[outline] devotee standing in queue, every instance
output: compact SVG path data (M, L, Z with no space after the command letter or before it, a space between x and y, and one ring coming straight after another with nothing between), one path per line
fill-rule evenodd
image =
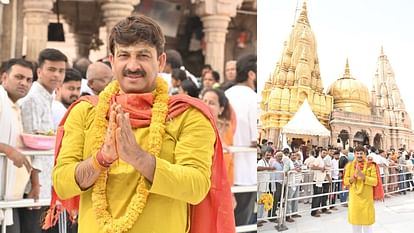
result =
M81 82L82 78L81 73L75 69L69 68L65 70L65 77L62 85L56 88L56 93L55 98L52 103L52 109L53 119L55 128L56 130L57 126L66 112L69 106L74 102L80 97Z
M353 233L372 233L372 226L375 222L374 194L373 189L377 184L378 180L377 170L374 163L368 163L366 156L365 148L361 146L357 146L355 149L355 159L346 166L345 171L344 182L346 186L349 186L348 220L351 225L352 223Z
M54 49L48 48L41 51L38 58L38 63L39 67L37 68L38 80L34 82L27 96L20 100L19 103L22 110L22 119L24 132L29 133L41 133L43 134L53 132L54 128L52 111L53 93L57 87L61 85L64 79L67 61L67 57L61 51ZM51 198L51 171L53 167L54 159L50 156L32 156L32 164L33 168L31 174L31 182L28 183L27 191L27 198L32 198L36 200L40 198ZM41 232L40 224L40 220L46 207L38 209L19 208L21 218L22 228L22 232L27 232L36 233Z
M0 152L7 156L7 160L0 159L0 168L7 168L7 173L2 173L0 179L3 187L0 187L0 200L19 198L23 198L23 193L16 194L18 186L22 186L23 191L31 171L31 165L29 160L15 148L22 147L20 136L23 130L20 113L20 108L16 102L28 94L33 81L33 64L23 59L10 59L4 66L4 71L1 76L0 95ZM3 216L5 219L1 222L6 224L6 232L13 233L20 233L20 220L17 209L6 209ZM26 176L22 184L15 180L18 173L24 174L20 177ZM10 176L14 180L8 180ZM10 181L11 185L7 185ZM18 197L15 195L21 195Z
M257 74L257 59L256 55L249 54L242 57L237 61L237 75L236 80L237 84L226 91L225 93L229 101L235 112L237 121L234 139L234 146L247 147L251 147L255 148L258 135L257 128L257 97L255 92L257 85L256 72ZM234 168L235 172L234 181L234 185L244 186L257 185L257 177L255 152L241 152L234 155ZM256 195L256 192L235 193L237 205L235 211L236 225L247 225L253 213Z

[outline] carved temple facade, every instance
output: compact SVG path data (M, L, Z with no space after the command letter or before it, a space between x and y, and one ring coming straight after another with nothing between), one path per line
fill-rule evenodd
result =
M36 60L39 52L46 47L53 47L63 50L71 61L83 57L89 57L93 43L100 37L103 42L102 54L107 55L106 41L108 33L119 20L134 13L152 13L159 18L166 26L161 25L166 35L166 49L175 49L181 52L187 69L196 74L201 71L202 64L209 64L222 75L225 61L237 59L242 54L256 52L256 0L58 0L0 0L0 61L15 57L20 57L24 55L27 59ZM64 23L65 29L65 37L72 41L59 43L55 42L48 42L48 23L57 21L57 10L60 14L60 22Z
M395 76L389 61L382 48L378 60L376 72L373 79L371 94L365 85L351 75L349 64L346 59L344 75L328 87L325 95L320 74L315 35L311 29L307 15L306 1L300 15L295 24L288 39L284 44L284 49L273 73L266 82L262 94L260 122L260 137L274 142L278 145L282 128L289 122L303 102L307 98L314 114L325 127L331 131L331 137L326 140L318 141L313 137L306 137L311 143L325 146L330 145L345 148L359 144L366 145L373 145L379 148L387 149L392 148L404 148L411 149L414 145L414 136L409 115L406 110L395 80ZM290 135L291 140L305 136L295 135Z

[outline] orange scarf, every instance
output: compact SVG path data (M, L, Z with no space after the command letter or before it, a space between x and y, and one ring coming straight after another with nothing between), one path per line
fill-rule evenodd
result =
M368 167L372 165L375 166L377 179L377 185L373 187L373 199L379 201L384 201L384 193L382 181L380 176L379 167L376 163L371 160L368 160L367 164L367 168ZM361 163L356 162L347 162L350 163L349 165L347 164L344 169L344 175L345 173L345 169L350 169L348 166L352 165L352 163L354 163L354 172L357 168L357 166L361 166L360 167L361 172L363 170L365 161ZM345 190L346 187L345 182L342 182L343 186L343 190Z
M203 201L196 205L191 205L190 233L235 233L235 228L234 213L233 211L230 186L227 179L226 170L223 158L223 151L219 135L213 118L207 106L199 100L185 95L176 95L169 98L167 119L172 119L185 111L191 107L195 107L205 115L210 121L216 133L216 138L215 149L212 163L211 184L209 192ZM111 99L111 103L114 102L121 104L124 111L130 113L130 121L133 128L137 128L149 126L152 114L151 110L153 99L152 94L123 94L116 95ZM73 222L79 210L79 195L66 200L61 200L57 195L52 186L52 197L50 207L43 223L43 229L47 229L56 224L60 212L66 209L69 214ZM81 101L86 101L96 106L98 98L89 96L81 98L71 105L59 125L56 138L55 157L55 165L59 152L64 132L63 125L72 108ZM61 202L61 206L57 205Z

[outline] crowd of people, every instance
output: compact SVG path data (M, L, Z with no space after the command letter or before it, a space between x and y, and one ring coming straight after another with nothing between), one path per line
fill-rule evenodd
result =
M211 184L209 179L216 166L210 155L218 156L215 150L215 127L222 142L224 155L225 177L230 185L242 186L257 185L254 155L250 152L232 153L229 146L255 147L257 138L256 115L257 62L254 54L244 55L238 59L226 62L224 79L207 64L203 68L201 78L197 78L185 69L180 53L174 50L164 50L165 39L157 23L144 16L133 16L120 21L112 31L109 39L110 53L108 58L93 62L85 58L76 59L71 66L67 56L57 49L47 48L41 51L36 62L31 62L21 58L15 58L2 62L0 93L0 124L3 131L0 140L0 152L5 154L13 166L8 165L7 173L14 174L23 168L28 175L26 180L19 180L26 188L19 198L52 198L65 199L80 195L79 216L68 210L68 214L75 223L79 221L79 226L68 221L68 232L100 232L118 226L118 219L105 220L89 221L105 211L90 200L96 198L97 189L107 187L107 202L115 217L130 216L136 213L128 207L128 199L133 204L135 191L150 192L148 198L139 197L143 204L148 206L138 219L129 219L125 231L132 229L150 232L184 232L190 224L195 232L207 232L194 230L198 224L187 223L188 204L197 205L207 194ZM37 208L16 208L6 214L7 232L58 232L57 226L47 229L41 229L45 212L57 216L55 206ZM24 147L20 137L21 133L38 134L55 133L61 127L64 132L55 167L53 157L43 156L26 156L18 149ZM230 219L235 219L235 225L246 225L253 222L253 216L256 192L234 194L229 198L232 209ZM166 83L167 105L168 111L164 113L147 101L164 101L163 83ZM151 116L163 113L168 119L165 123L162 116L156 117L165 128L160 134L154 132ZM153 218L163 213L164 224L156 224ZM107 97L108 107L102 112L100 103L104 102ZM130 153L140 155L140 163L136 163ZM139 119L141 110L150 119ZM2 197L7 196L10 190L2 190ZM123 188L122 200L116 197ZM188 96L200 100L195 101L181 96ZM102 185L102 179L108 180L107 185ZM166 209L177 213L166 214ZM107 127L102 128L102 122L106 122ZM126 187L126 180L132 185ZM211 113L211 123L207 120ZM234 232L234 224L229 232ZM52 185L55 190L52 196ZM208 113L202 111L206 107Z
M346 149L329 146L327 148L313 146L309 143L293 147L293 151L289 148L275 149L272 142L265 141L257 145L258 196L258 200L262 194L269 193L273 195L273 210L266 211L259 203L258 216L262 220L258 222L258 226L262 226L266 219L277 222L278 211L280 207L286 208L286 216L284 220L289 223L302 216L298 212L298 203L300 202L311 207L310 215L314 217L320 217L324 214L330 214L340 206L347 207L355 216L356 212L361 213L360 209L352 211L350 199L352 183L354 178L349 173L354 174L352 162L356 163L364 156L363 160L369 164L374 162L378 167L378 183L369 184L375 188L379 183L386 197L393 194L405 195L409 191L414 191L413 173L414 151L408 151L403 148L397 150L391 149L386 151L369 145L352 147ZM370 225L374 222L362 223L358 220L356 225ZM280 197L283 184L285 188L284 198ZM286 206L279 201L289 199ZM355 221L359 215L349 219ZM355 172L355 177L359 177L359 173ZM373 199L381 199L374 195ZM289 200L299 197L304 197L294 200ZM364 178L369 175L365 172Z

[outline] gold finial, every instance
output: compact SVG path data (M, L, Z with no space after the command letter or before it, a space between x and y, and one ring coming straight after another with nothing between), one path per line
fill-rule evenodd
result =
M381 44L381 56L383 56L384 55L383 46Z
M302 10L300 14L299 18L297 22L303 23L309 25L309 21L307 15L307 5L306 0L303 3Z
M344 72L343 78L350 78L351 77L350 73L349 62L347 57L346 61L345 74Z

